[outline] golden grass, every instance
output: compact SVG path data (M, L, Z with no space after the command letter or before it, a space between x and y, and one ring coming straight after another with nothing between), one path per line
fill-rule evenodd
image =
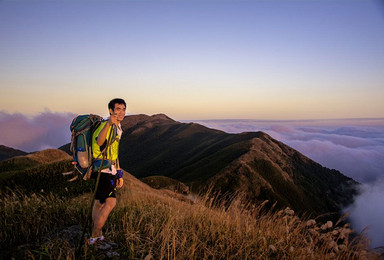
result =
M378 258L377 254L369 250L365 239L361 237L353 241L349 239L352 232L347 223L340 227L331 226L329 222L325 224L317 224L315 220L301 221L289 208L274 213L265 210L263 205L254 206L244 204L238 196L228 207L207 196L192 204L163 196L157 193L146 192L126 194L120 198L121 200L113 221L122 223L114 227L121 231L114 230L111 234L116 234L114 239L121 242L131 253L129 257L141 259L150 254L155 259L374 259Z
M245 204L238 195L229 206L207 195L193 201L186 200L182 201L175 194L154 190L143 184L126 179L126 186L120 193L117 206L110 216L104 230L104 235L119 244L118 252L122 259L284 259L380 259L378 253L370 250L366 239L362 236L352 239L352 231L347 224L342 225L329 222L320 224L313 220L300 220L290 208L274 212L265 209L263 205ZM58 239L44 241L42 237L57 227L63 227L78 224L84 218L85 212L89 205L89 195L73 200L63 200L50 196L46 197L35 195L28 198L14 194L0 200L1 214L0 240L3 246L12 247L25 243L36 243L34 250L27 250L26 258L35 259L43 258L60 259L74 259L75 249L69 242ZM103 254L93 250L85 244L82 250L81 259L95 259L102 258Z

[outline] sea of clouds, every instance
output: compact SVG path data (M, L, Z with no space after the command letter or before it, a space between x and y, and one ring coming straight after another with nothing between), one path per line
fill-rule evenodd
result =
M326 167L337 170L361 183L360 194L348 208L343 210L349 212L351 223L354 229L361 233L363 229L372 241L371 246L375 247L384 246L384 225L382 219L384 215L384 205L383 201L384 193L384 119L350 119L348 120L313 120L291 121L231 120L203 120L194 122L230 133L261 131L265 132L274 138L290 146L315 161Z
M337 170L361 183L360 194L355 200L345 211L350 213L351 222L354 228L359 232L365 229L372 241L372 247L384 246L384 225L381 220L384 215L384 204L381 200L384 196L384 119L356 119L352 120L317 120L295 121L241 120L194 120L193 122L230 133L261 131L266 132L274 138L288 145L326 167ZM71 122L76 115L72 113L53 113L48 110L36 116L28 116L17 113L12 114L0 110L0 144L24 151L31 152L51 148L57 148L70 142L71 135L69 127Z
M70 142L71 140L70 124L76 114L68 113L54 113L47 110L44 112L35 116L28 116L18 113L11 114L4 111L0 111L0 144L27 152L38 151L49 148L57 148Z

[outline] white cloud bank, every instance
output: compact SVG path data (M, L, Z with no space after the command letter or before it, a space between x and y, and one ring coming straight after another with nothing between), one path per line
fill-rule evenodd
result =
M22 114L17 113L15 114L10 114L0 110L0 144L27 152L31 152L51 148L57 148L65 144L70 142L71 133L69 128L71 122L75 115L71 113L53 113L49 111L46 111L38 115L32 117L28 117Z
M357 230L361 232L363 230L368 236L371 240L371 248L379 247L384 245L384 226L383 222L384 210L383 202L384 194L384 181L380 180L375 183L367 184L363 184L361 187L361 195L357 197L352 205L345 209L345 211L350 213L352 226Z

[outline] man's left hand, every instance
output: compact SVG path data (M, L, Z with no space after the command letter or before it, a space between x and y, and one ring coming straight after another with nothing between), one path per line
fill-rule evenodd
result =
M120 179L117 179L116 187L119 188L121 188L123 185L123 178L118 178Z

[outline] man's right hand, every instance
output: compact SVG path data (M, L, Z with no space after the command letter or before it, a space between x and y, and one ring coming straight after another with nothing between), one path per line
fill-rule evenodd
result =
M116 113L114 113L110 115L109 122L110 125L114 125L112 124L118 125L118 118Z

